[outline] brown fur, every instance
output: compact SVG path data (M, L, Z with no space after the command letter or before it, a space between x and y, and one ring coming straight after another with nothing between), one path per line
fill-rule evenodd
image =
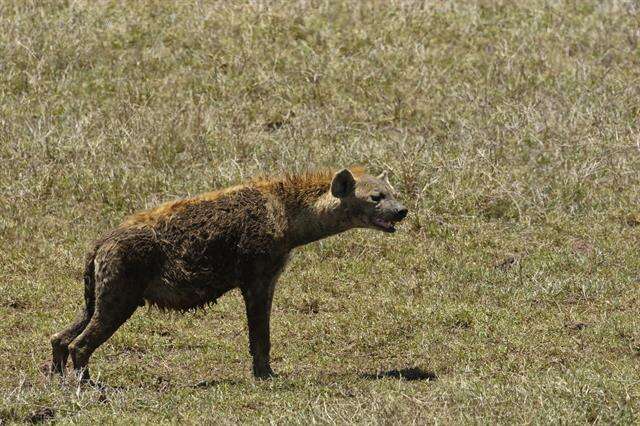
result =
M73 324L52 337L54 371L63 372L69 353L76 369L83 372L83 378L88 379L87 364L92 352L106 340L145 302L164 309L191 310L212 303L232 288L240 288L244 298L249 322L250 351L254 358L253 371L258 378L273 374L269 365L269 319L275 283L293 248L355 227L372 227L371 217L389 217L391 210L405 209L389 196L389 207L373 209L371 201L361 201L372 190L389 192L385 182L364 174L364 170L357 168L334 175L333 171L284 176L273 179L257 179L248 183L164 204L154 209L130 216L119 226L106 234L95 243L87 258L85 277L85 307ZM335 182L337 188L346 188L344 194L336 196Z

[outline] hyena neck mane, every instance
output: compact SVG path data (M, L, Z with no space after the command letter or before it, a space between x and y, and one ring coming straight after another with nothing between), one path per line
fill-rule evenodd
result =
M289 226L287 233L287 238L293 248L303 245L346 231L352 227L348 217L340 206L340 200L332 197L330 193L326 192L306 205L295 211L287 213Z
M297 247L343 232L352 228L352 221L347 210L341 206L341 200L332 196L330 191L331 181L335 172L329 171L325 171L296 175L290 175L277 182L274 189L284 207L287 224L285 234L291 247ZM354 174L360 172L359 168L354 170Z

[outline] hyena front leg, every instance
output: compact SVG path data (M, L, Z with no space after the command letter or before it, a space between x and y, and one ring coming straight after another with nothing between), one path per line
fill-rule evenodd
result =
M275 375L270 366L270 316L273 296L275 288L275 278L266 283L262 282L246 288L242 288L242 294L244 299L247 316L249 332L249 346L250 352L253 358L253 374L256 378L265 379Z

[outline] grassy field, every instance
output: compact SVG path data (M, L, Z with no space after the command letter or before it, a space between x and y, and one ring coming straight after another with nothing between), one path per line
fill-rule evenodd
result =
M635 1L345 1L252 2L202 1L1 1L0 10L0 423L52 421L63 423L425 423L640 423L640 5ZM342 166L361 163L375 174L386 168L411 213L405 224L393 235L356 230L300 249L281 278L276 294L272 326L274 380L258 383L251 378L244 310L239 293L230 293L211 309L181 316L143 308L92 358L93 376L109 386L103 390L45 377L40 367L50 356L48 336L70 322L82 303L83 254L92 240L130 213L169 200L236 183L254 175Z

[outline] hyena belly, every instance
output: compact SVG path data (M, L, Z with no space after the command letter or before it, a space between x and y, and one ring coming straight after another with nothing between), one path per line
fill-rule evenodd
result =
M251 281L258 268L278 253L274 223L261 193L257 189L246 188L213 200L196 200L185 205L171 216L154 227L162 260L158 273L148 283L143 297L146 301L161 308L183 310L195 308L211 303L228 291Z

